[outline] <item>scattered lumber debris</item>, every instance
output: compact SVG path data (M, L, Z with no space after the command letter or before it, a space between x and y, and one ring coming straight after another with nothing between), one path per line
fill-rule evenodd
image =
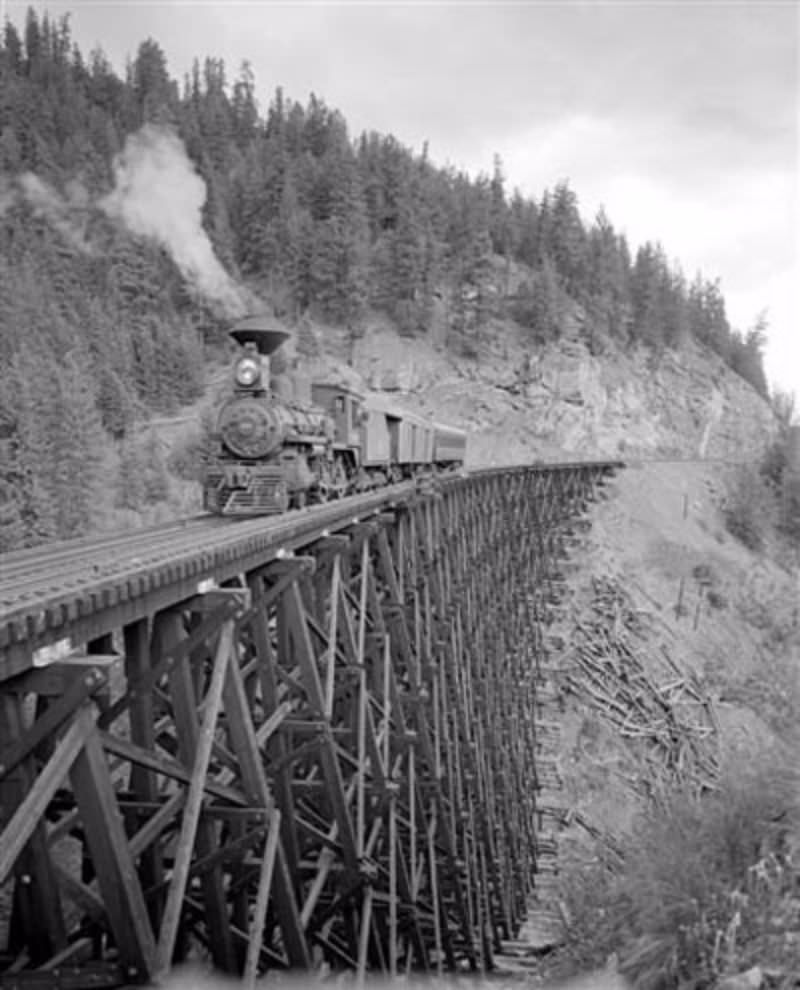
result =
M650 772L631 782L635 788L650 793L671 779L702 789L713 788L719 773L717 746L718 724L712 700L695 673L674 661L669 648L669 629L652 613L635 607L629 593L614 579L594 577L593 594L589 609L582 607L580 617L575 616L565 688L588 703L616 728L620 735L639 744L639 753L646 759Z

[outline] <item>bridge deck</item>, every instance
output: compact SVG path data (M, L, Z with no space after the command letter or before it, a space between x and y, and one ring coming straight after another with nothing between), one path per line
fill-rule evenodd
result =
M224 525L203 519L148 532L145 542L107 539L49 548L5 558L0 584L0 983L111 986L151 979L184 957L201 954L221 969L251 977L268 968L439 969L488 968L503 942L518 935L547 852L537 829L537 792L548 782L536 758L548 727L537 728L538 669L547 652L545 631L557 587L554 576L568 533L597 486L617 464L497 469L443 481L433 493L405 485L282 518ZM41 647L68 640L70 654L41 666Z

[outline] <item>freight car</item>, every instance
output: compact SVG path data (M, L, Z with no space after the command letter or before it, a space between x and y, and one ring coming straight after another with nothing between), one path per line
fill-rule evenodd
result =
M398 409L380 396L363 394L340 384L312 383L308 402L282 396L269 376L269 357L292 335L285 330L266 325L262 318L252 317L239 322L229 333L242 349L233 366L232 388L217 410L216 425L204 481L204 508L224 516L273 514L392 483L457 469L464 465L467 437L465 432Z

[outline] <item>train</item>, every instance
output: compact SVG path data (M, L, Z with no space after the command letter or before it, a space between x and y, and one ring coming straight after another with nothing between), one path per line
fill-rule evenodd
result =
M467 432L399 409L381 395L363 393L345 385L326 381L312 382L305 400L281 394L279 379L270 376L270 358L293 334L261 317L248 317L238 322L228 333L241 349L233 363L231 382L217 408L203 482L203 502L206 510L224 516L251 516L276 514L407 480L428 478L464 469L467 444Z

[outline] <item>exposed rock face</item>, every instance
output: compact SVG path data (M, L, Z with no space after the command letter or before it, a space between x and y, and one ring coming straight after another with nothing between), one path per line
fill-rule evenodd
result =
M679 352L665 351L659 358L643 350L592 355L582 340L574 336L533 353L520 341L518 328L505 322L492 326L477 358L458 357L433 347L426 338L401 338L387 325L376 321L358 341L350 342L334 331L325 332L326 355L319 362L329 373L368 389L390 392L396 403L472 431L471 460L476 465L562 457L665 456L749 461L759 455L776 434L776 421L767 403L715 355L691 341Z

